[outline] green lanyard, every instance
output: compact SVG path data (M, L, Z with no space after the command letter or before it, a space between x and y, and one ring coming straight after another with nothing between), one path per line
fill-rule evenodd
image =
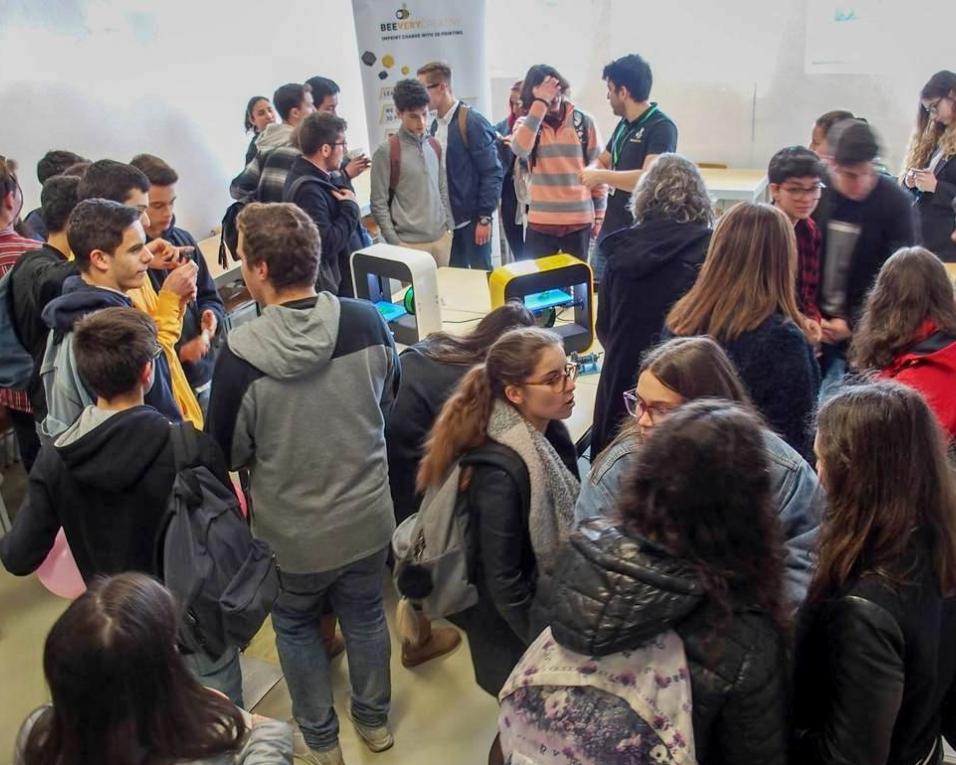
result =
M616 169L620 159L623 145L639 130L650 117L658 111L658 105L655 104L645 111L634 125L629 125L625 130L621 130L622 126L628 124L624 120L618 125L615 131L615 135L612 139L612 169Z

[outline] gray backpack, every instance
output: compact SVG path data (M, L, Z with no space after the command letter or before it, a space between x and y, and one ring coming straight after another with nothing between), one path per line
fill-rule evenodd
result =
M441 485L429 488L418 511L403 521L393 533L392 544L395 561L393 572L396 587L403 596L420 603L426 615L432 618L452 616L473 606L479 601L474 574L474 564L477 547L469 498L470 487L459 492L462 469L469 466L488 465L503 469L517 485L525 508L530 505L530 481L525 464L511 448L495 443L489 443L464 455L452 465Z
M244 648L260 629L279 593L279 578L275 557L267 543L253 537L248 522L242 515L236 495L200 462L198 434L190 423L184 422L170 426L176 474L166 514L161 526L157 542L158 567L165 585L176 598L180 618L179 641L190 652L203 652L215 660L231 647Z

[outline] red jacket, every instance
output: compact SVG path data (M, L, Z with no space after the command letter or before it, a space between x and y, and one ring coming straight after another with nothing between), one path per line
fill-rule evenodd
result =
M956 438L956 338L947 336L937 330L933 322L927 321L921 328L915 344L895 358L890 366L881 371L880 377L893 379L921 392L951 440Z

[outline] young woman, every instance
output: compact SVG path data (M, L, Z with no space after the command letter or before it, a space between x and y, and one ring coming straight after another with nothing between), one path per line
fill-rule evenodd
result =
M257 152L256 141L259 134L270 124L278 122L278 118L270 100L264 96L253 96L247 104L244 121L245 132L253 131L253 136L246 153L245 164L248 165L255 157Z
M525 328L508 331L489 348L485 361L469 370L445 404L429 436L418 474L418 488L422 492L443 482L451 465L458 459L494 444L497 460L510 459L511 470L490 460L467 469L462 489L467 491L474 543L479 602L457 619L468 635L477 683L487 692L495 696L531 640L532 605L539 580L550 575L558 549L570 530L579 486L574 445L561 421L569 417L574 405L576 367L568 363L560 336L538 328ZM512 477L527 472L530 491Z
M551 629L536 641L508 683L499 721L503 749L507 754L517 742L513 731L539 723L547 745L556 736L563 741L554 748L573 763L684 762L730 765L773 765L786 762L787 739L785 638L787 622L782 583L782 550L771 498L765 443L758 417L736 404L708 399L688 404L662 422L626 479L625 496L615 521L595 520L583 526L563 549L555 577ZM671 700L680 686L692 686L692 703L657 705L654 700ZM554 687L550 681L561 673L595 678ZM564 650L556 664L550 639ZM677 640L680 649L666 649ZM654 657L671 660L660 665Z
M68 607L49 632L44 649L44 668L53 703L34 712L22 728L17 740L16 765L86 765L94 762L104 765L164 765L172 763L267 765L292 762L292 732L287 724L247 714L218 693L200 686L190 675L176 650L176 608L170 593L150 576L129 573L98 581Z
M509 111L507 117L494 126L498 137L498 149L499 159L505 171L501 195L501 218L509 248L514 260L521 260L524 243L524 229L518 213L518 202L515 185L515 165L516 159L510 145L516 121L525 113L520 98L523 82L519 80L512 85L509 97Z
M711 235L712 209L706 187L695 165L677 154L662 154L641 177L631 202L631 211L635 221L632 227L609 235L602 244L607 260L604 276L600 284L596 330L605 352L597 393L591 439L591 454L597 455L613 438L626 414L621 394L633 388L638 362L644 352L657 342L668 310L693 285L705 256Z
M710 335L724 348L733 361L756 406L771 427L805 458L811 454L810 426L820 383L820 371L807 335L810 330L797 307L795 295L796 241L792 225L782 212L766 204L740 203L724 215L716 227L700 275L693 287L672 307L665 326L675 336Z
M795 744L790 761L815 765L850 763L892 765L935 764L943 762L941 735L956 743L953 714L956 697L956 562L956 488L939 427L921 395L894 381L847 387L820 409L816 445L818 472L828 495L828 509L821 532L818 562L798 631L794 709Z
M718 398L735 402L744 408L752 409L751 401L731 361L717 343L706 336L674 339L650 350L641 362L636 389L625 392L622 397L630 417L622 426L616 438L594 461L588 478L583 482L575 510L576 523L595 517L613 517L623 494L626 477L658 426L683 405L700 398ZM821 520L825 499L816 476L810 465L782 439L764 426L761 430L769 466L773 508L780 521L787 552L785 572L788 598L795 608L803 602L809 583L818 526Z
M900 249L885 262L868 297L861 320L855 329L850 361L861 371L875 371L882 377L891 378L918 390L922 393L951 441L956 438L956 305L951 281L941 260L922 247Z
M837 123L849 119L855 119L854 113L846 110L832 110L823 114L815 121L811 131L811 138L808 148L824 160L832 158L832 152L827 140L830 129Z
M483 361L491 345L509 329L534 326L534 316L519 302L509 302L486 315L470 333L460 337L439 331L401 353L402 382L386 430L390 486L397 522L401 522L419 508L421 496L416 490L415 482L427 435L445 402L471 367ZM411 615L416 623L415 628L402 645L402 662L405 667L413 667L452 651L461 640L458 632L449 628L433 629L427 617L416 608Z
M956 199L956 72L943 70L933 75L921 91L916 127L905 159L902 177L903 185L914 193L914 203L920 219L920 243L946 262L956 262L956 243L952 239L954 228L953 204Z

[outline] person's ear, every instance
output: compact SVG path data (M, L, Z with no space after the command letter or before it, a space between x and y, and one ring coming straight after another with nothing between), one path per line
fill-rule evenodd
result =
M320 150L323 158L327 158L331 156L334 150L334 146L330 144L323 144Z
M505 396L510 403L516 406L521 406L525 401L524 392L520 386L509 384L504 389Z
M768 190L772 199L772 200L776 202L780 191L780 184L770 183L768 186Z
M139 377L139 383L144 393L149 391L154 374L155 360L151 359L150 361L146 362L140 372Z
M89 259L91 267L92 268L99 272L106 272L110 270L112 255L100 249L95 249L90 252Z

